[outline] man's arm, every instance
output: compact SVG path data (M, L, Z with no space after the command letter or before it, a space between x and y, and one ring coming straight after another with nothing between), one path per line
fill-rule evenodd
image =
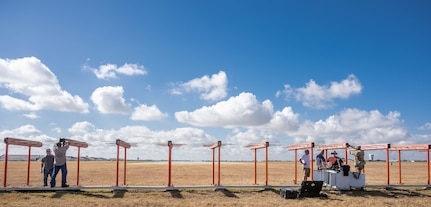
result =
M44 167L44 157L41 162L40 172L42 172Z

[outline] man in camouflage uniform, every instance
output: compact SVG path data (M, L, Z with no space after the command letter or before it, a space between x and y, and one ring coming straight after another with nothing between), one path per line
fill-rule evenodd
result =
M354 175L357 174L358 178L365 165L364 154L364 152L359 145L355 147L350 145L348 145L349 149L349 153L353 155L354 155L355 159L354 164L357 172L355 173L354 174Z

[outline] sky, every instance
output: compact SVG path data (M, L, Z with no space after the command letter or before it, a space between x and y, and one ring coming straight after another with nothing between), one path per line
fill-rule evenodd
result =
M116 158L115 139L121 139L134 145L126 152L129 159L153 160L167 160L168 148L156 144L169 142L186 145L174 148L172 158L176 160L212 160L211 148L202 146L220 140L226 144L221 149L221 160L253 160L253 152L245 145L266 141L270 143L269 160L293 160L293 152L286 149L288 145L310 142L320 145L347 142L353 145L388 143L392 145L417 144L431 144L431 100L430 96L431 78L431 2L426 0L332 1L225 0L211 1L192 0L70 1L46 1L2 0L0 6L0 136L40 141L44 144L42 148L32 148L32 154L41 155L61 137L87 142L90 147L81 149L81 156ZM402 159L427 159L421 152L403 152ZM29 148L9 145L9 154L26 154ZM383 152L370 151L376 158L385 159ZM68 156L77 156L76 146L68 151ZM264 152L257 151L258 159L264 159ZM5 151L6 145L0 143L0 154ZM397 159L393 151L390 159Z

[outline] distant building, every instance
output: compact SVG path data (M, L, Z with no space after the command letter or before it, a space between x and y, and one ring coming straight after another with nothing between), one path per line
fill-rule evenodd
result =
M8 155L8 161L27 161L28 159L28 155ZM30 155L30 161L36 161L40 159L42 157L39 155ZM4 154L0 156L0 160L5 160L5 154Z

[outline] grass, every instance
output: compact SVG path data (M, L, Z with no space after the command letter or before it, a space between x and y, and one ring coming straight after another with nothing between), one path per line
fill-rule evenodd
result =
M431 191L418 188L401 188L389 190L382 188L367 188L363 191L335 192L324 191L328 198L307 198L291 200L282 199L279 195L279 189L264 190L258 189L238 189L215 191L211 189L192 189L177 191L144 191L134 190L113 192L109 190L90 190L78 192L66 192L62 191L52 192L6 192L0 193L0 206L45 206L49 203L55 206L208 206L327 206L329 201L331 205L340 206L428 206L431 201ZM127 185L134 186L167 186L167 163L135 162L127 162ZM212 185L212 167L210 163L194 163L190 164L172 163L172 185L179 186ZM85 186L116 186L116 162L106 162L81 162L79 184ZM254 166L252 162L246 163L221 163L221 185L254 185ZM268 185L292 185L294 178L293 162L269 162ZM407 184L427 184L427 165L423 162L404 162L402 166L402 183ZM26 186L27 174L27 162L8 162L7 181L7 186ZM366 166L366 184L371 185L385 185L387 179L385 162L369 162ZM39 170L40 163L31 161L30 186L42 186L42 176ZM76 186L77 162L68 162L68 184ZM258 163L257 170L257 185L265 185L265 163ZM395 162L390 168L390 184L398 184L398 166ZM123 184L123 163L120 162L119 186ZM301 179L301 170L298 164L297 175L298 184ZM3 185L4 169L0 173L0 180ZM217 165L216 170L215 184L217 182Z

